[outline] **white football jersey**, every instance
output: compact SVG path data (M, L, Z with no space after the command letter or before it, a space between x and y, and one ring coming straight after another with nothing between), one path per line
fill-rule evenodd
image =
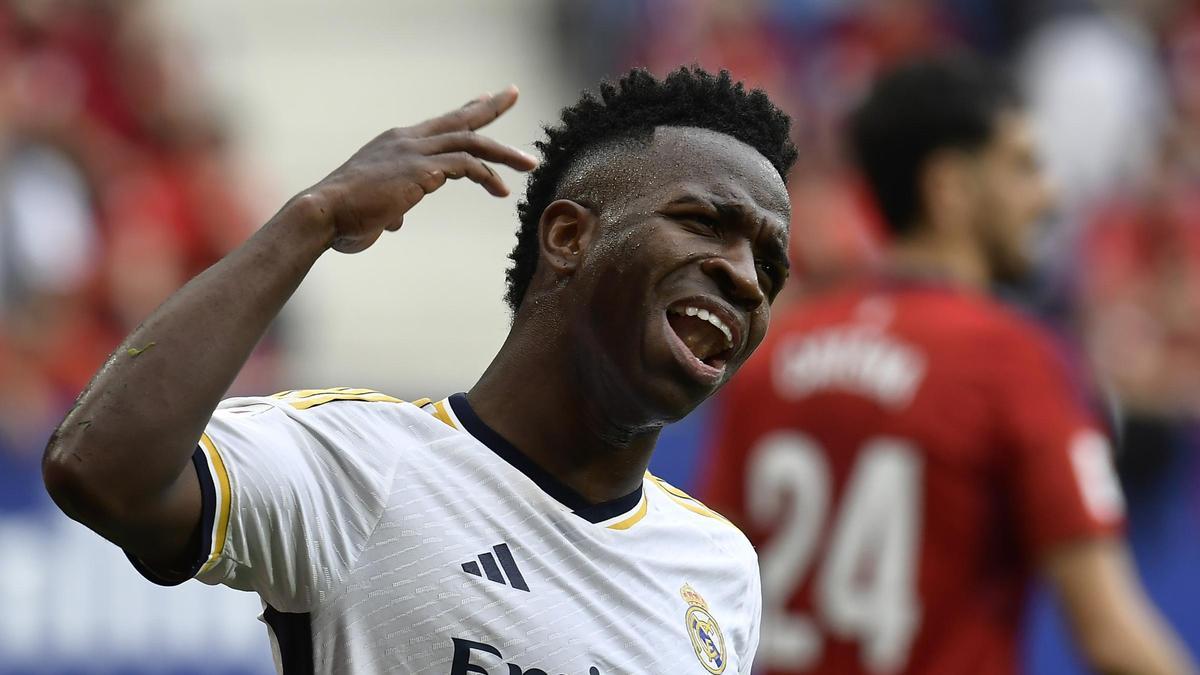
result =
M761 599L756 554L746 538L727 521L677 489L648 474L636 492L604 504L593 505L534 464L476 416L461 393L440 401L407 403L366 389L292 391L270 397L225 400L213 415L194 457L204 496L203 542L192 573L201 581L259 593L281 673L391 673L453 675L749 675L758 640Z

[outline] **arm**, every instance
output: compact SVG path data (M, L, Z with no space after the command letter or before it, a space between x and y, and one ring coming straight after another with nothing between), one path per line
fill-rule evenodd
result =
M1020 375L1007 380L1003 446L1009 449L1014 508L1025 544L1050 586L1056 591L1085 660L1099 673L1186 675L1197 672L1145 596L1121 536L1124 523L1124 500L1113 465L1110 445L1080 401L1084 399L1074 387L1067 363L1042 334L1026 332L1006 344L1011 371Z
M454 111L412 127L384 132L310 190L292 199L250 240L174 294L123 342L93 379L49 441L43 461L44 480L53 499L69 515L159 570L179 570L198 534L201 506L199 481L190 467L191 454L212 412L260 337L319 257L329 248L350 254L368 248L386 230L398 230L407 211L451 178L467 177L498 197L508 194L504 183L482 160L500 162L520 170L532 169L536 160L515 149L474 133L516 103L515 87L492 96L483 96Z
M1110 538L1064 545L1049 551L1042 561L1042 572L1056 593L1086 662L1095 671L1108 675L1185 675L1197 672L1178 640L1145 596L1126 548L1119 540Z

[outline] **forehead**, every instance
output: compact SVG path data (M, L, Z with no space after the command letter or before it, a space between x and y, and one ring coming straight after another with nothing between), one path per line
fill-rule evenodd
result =
M789 211L789 200L785 184L771 163L754 148L723 133L692 127L657 127L647 138L627 139L603 146L584 155L566 173L558 191L561 198L586 197L603 208L616 207L620 209L655 208L686 193L744 203L772 213L787 221Z
M759 207L786 218L789 211L789 199L784 182L771 163L754 148L728 135L711 130L689 127L659 127L639 158L641 192L652 198L673 199L683 190L702 191L727 199L749 200Z

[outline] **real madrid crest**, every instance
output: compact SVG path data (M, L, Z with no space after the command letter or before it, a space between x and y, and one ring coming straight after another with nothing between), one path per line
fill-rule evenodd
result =
M727 664L727 655L723 636L715 618L711 615L706 601L686 583L680 590L681 597L689 604L685 614L685 624L697 657L706 670L715 675L723 673Z

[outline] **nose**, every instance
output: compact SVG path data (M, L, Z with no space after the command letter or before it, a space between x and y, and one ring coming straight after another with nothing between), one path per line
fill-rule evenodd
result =
M756 310L766 302L766 298L760 286L753 253L748 243L742 243L716 256L708 258L701 262L701 268L707 276L715 280L723 294L729 301L748 312Z

